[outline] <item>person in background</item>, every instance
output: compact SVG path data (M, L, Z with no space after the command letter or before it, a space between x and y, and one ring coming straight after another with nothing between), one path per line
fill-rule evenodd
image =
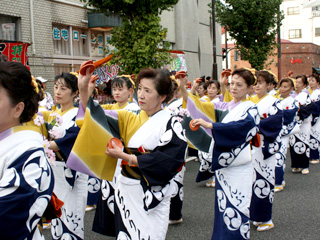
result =
M38 104L39 98L37 84L32 80L30 72L23 64L16 62L1 62L0 64L0 160L1 164L0 175L0 225L1 239L31 239L35 240L44 239L37 225L40 221L50 201L54 185L53 173L45 154L43 139L36 127L20 125L31 120L38 110Z
M212 102L216 102L223 101L223 95L219 95L220 91L220 83L216 80L209 80L207 83L207 91L208 97L211 103Z
M179 224L179 223L183 222L182 215L183 196L184 196L183 186L184 174L186 169L184 165L183 167L176 175L173 179L176 186L173 194L171 198L170 204L169 225ZM172 117L178 117L182 122L184 115L184 109L182 109L182 100L181 96L180 85L173 75L172 77L171 75L173 92L173 96L168 102L164 109L169 113L170 113Z
M319 76L317 75L313 75L309 77L309 84L310 86L309 93L311 89L313 91L311 92L310 97L313 103L314 103L314 107L312 111L312 119L311 124L310 141L309 140L310 147L310 163L313 164L318 164L319 162L319 157L320 135L320 89L318 88L319 82Z
M216 103L200 101L197 97L189 93L185 89L181 89L184 102L188 111L189 111L194 122L186 123L194 127L199 124L202 127L195 131L186 130L187 138L191 140L199 150L206 152L212 155L210 170L208 166L200 167L196 181L205 180L212 175L212 171L215 171L216 180L215 197L214 226L212 239L220 239L229 240L250 238L250 224L249 220L250 214L249 209L252 192L253 170L250 142L258 131L258 125L260 120L257 108L251 101L247 101L246 98L251 85L255 83L255 77L249 70L243 69L235 69L231 75L231 93L234 99L229 102L220 102ZM200 131L204 129L211 137L205 141L197 142L192 136L199 139ZM227 77L222 74L220 83L225 84Z
M272 95L273 96L277 95L278 91L277 88L276 90L277 84L278 84L276 79L274 79L268 90L268 94Z
M309 94L311 95L313 91L316 91L314 90L319 89L320 81L319 76L317 75L311 75L308 80L309 84Z
M44 107L48 110L52 110L51 109L54 104L54 101L50 93L46 91L47 85L47 81L49 80L42 78L44 77L38 76L40 77L36 77L36 81L40 82L42 86L43 92L44 90L45 95L44 99L38 104L43 107Z
M279 96L280 100L283 111L283 126L281 132L281 145L280 149L276 155L275 178L275 186L274 191L278 192L283 190L285 186L284 173L285 173L286 161L287 150L289 146L289 139L290 135L298 132L300 126L298 121L299 119L297 115L299 108L298 102L290 95L294 88L294 84L292 78L285 78L280 81L279 86Z
M282 128L283 116L280 100L268 94L268 89L273 82L275 77L267 71L263 70L256 73L257 79L257 83L254 87L256 95L249 99L257 106L261 120L259 126L259 134L261 138L261 142L260 146L252 146L252 151L253 163L255 172L254 177L253 192L250 207L250 218L253 222L253 225L257 226L257 231L265 231L273 228L272 215L273 198L274 194L275 177L276 153L279 151L281 144L280 132Z
M310 138L311 130L312 112L314 105L310 97L309 92L305 89L308 84L307 78L304 74L296 77L295 91L290 95L298 101L300 107L299 108L298 115L301 121L300 130L299 132L291 135L289 140L290 148L291 162L292 172L296 173L309 174L310 147Z

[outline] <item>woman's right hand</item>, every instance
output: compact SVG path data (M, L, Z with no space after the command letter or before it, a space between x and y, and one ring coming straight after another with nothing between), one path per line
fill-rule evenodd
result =
M88 68L86 69L86 73L87 74L83 75L80 73L79 72L78 83L78 87L80 92L84 92L89 90L88 89L90 82L91 76L90 69Z
M80 72L79 75L78 79L79 97L84 110L85 110L89 99L89 97L91 94L90 92L93 86L94 84L95 86L95 81L93 82L89 81L91 80L91 75L90 70L88 67L86 70L86 74L84 75L83 76Z
M221 73L220 81L220 85L226 85L226 82L228 78L231 74L231 69L225 69L227 70L223 70Z
M194 119L192 122L193 127L196 127L194 126L199 125L205 128L211 129L213 128L213 124L210 122L208 122L200 118L201 119Z

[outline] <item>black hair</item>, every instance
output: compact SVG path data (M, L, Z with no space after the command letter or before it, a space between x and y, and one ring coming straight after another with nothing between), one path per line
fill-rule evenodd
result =
M38 88L39 92L38 91L39 101L42 101L44 99L45 95L44 91L43 90L43 86L40 81L36 81L37 83Z
M209 80L207 84L208 87L213 84L215 84L218 90L220 90L221 87L219 81L215 80Z
M273 84L274 80L275 82L274 76L267 71L261 70L262 71L257 71L256 74L257 80L260 77L262 77L264 81L268 84Z
M199 86L203 86L204 90L207 90L207 84L205 82L201 82L200 84L199 82Z
M115 77L113 80L112 78L111 87L123 87L123 83L125 83L125 85L126 85L128 89L133 88L135 87L133 85L129 78L124 76L119 76L121 77Z
M254 84L255 82L255 78L251 71L248 70L243 68L238 68L240 69L236 69L232 72L232 76L237 75L238 75L244 79L248 87Z
M279 83L279 87L283 84L281 83L287 82L285 83L289 83L292 85L290 86L294 88L294 81L293 83L292 79L288 78L284 78L282 79L281 79Z
M167 103L168 101L172 99L173 94L174 94L172 86L172 81L170 77L170 72L166 69L165 69L144 68L140 70L140 71L137 78L137 84L140 84L141 79L145 79L144 78L153 80L154 84L155 84L155 88L159 95L162 96L166 95L166 97L163 103Z
M76 76L70 73L62 72L61 74L56 76L55 79L55 83L61 79L61 78L64 79L64 80L66 87L71 89L72 94L78 91L78 80Z
M36 79L36 81L39 87L40 86L42 90L43 88L43 83L39 80Z
M301 78L303 82L304 85L308 86L309 82L308 84L308 80L306 76L307 75L300 75L296 77L296 79Z
M38 109L39 96L36 92L35 88L32 84L32 79L30 71L22 63L16 62L2 61L0 64L0 86L2 86L8 94L12 107L23 101L24 105L24 109L19 118L20 123L29 122L36 113L37 113Z
M320 80L319 75L314 74L309 77L310 78L315 78L317 83L320 83Z

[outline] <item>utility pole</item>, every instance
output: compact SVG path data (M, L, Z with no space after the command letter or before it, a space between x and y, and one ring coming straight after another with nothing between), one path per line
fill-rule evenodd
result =
M216 36L215 13L215 0L213 0L211 1L212 7L212 34L213 52L213 58L212 75L213 79L218 80L217 75L217 69L216 52Z
M228 50L227 52L228 48L227 39L228 41L227 34L227 26L225 26L225 44L226 54L225 58L226 62L226 69L228 69L228 58L227 54Z
M277 28L278 33L277 35L278 51L278 80L280 81L282 79L281 66L281 40L280 31L281 33L280 24L280 7L279 5L278 17L277 15L278 19Z

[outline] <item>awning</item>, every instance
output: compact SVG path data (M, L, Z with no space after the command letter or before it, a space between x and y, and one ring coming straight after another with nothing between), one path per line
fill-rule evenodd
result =
M122 25L122 21L120 17L117 15L112 14L109 16L107 16L103 13L88 13L88 27L90 28L103 27L101 28L107 27L111 27L120 26Z
M313 71L313 73L317 73L320 74L320 68L312 67Z

